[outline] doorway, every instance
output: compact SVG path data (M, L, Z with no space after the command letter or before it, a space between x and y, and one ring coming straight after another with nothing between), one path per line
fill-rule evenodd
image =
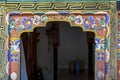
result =
M79 79L86 80L94 80L94 75L95 69L94 71L95 61L94 62L95 54L94 44L95 46L94 40L95 36L94 33L90 32L83 32L81 28L77 27L70 27L70 24L66 22L48 22L45 28L38 28L34 29L34 32L30 33L23 33L21 36L21 38L23 42L24 49L26 66L32 66L28 69L27 67L26 72L27 76L29 80L36 80L36 77L37 79L38 80L81 80ZM56 30L57 30L56 34L58 35L56 36L52 36L55 40L51 38L50 32L48 36L48 31L46 30L49 30L49 32ZM51 26L57 26L55 27L48 28ZM55 29L50 29L52 28L57 28ZM38 71L38 73L34 73L37 71ZM39 75L40 73L42 75ZM37 77L35 75L38 75ZM56 43L52 43L53 42L54 42ZM21 68L22 70L22 65ZM56 42L55 41L56 39ZM22 56L21 57L22 59Z

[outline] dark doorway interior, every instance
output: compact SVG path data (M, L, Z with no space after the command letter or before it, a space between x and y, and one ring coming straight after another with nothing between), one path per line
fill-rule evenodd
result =
M95 54L94 47L95 44L94 41L95 36L94 33L90 32L83 32L83 30L81 28L77 27L70 27L70 24L66 22L49 22L44 29L43 27L34 29L34 32L28 33L27 32L22 34L21 37L21 38L23 45L23 51L21 48L21 52L23 52L24 49L25 62L26 68L26 75L28 79L29 80L95 80L94 77L94 68L95 64L94 59L95 56L93 55ZM23 66L22 61L21 62L21 70L22 72ZM23 55L21 55L21 57L23 60Z

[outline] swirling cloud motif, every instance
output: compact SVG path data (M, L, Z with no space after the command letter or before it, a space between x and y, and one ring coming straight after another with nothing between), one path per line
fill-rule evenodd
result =
M94 20L93 16L90 16L84 20L84 25L85 29L89 29L93 28L93 26L95 23L95 18Z
M25 28L29 30L30 29L32 28L33 24L32 20L30 19L31 18L23 17L21 21L21 23Z

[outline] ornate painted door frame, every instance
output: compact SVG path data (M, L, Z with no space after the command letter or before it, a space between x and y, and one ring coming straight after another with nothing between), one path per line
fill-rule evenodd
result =
M0 79L3 80L7 80L10 78L13 80L20 80L20 35L24 32L32 32L36 27L41 26L46 26L46 23L52 21L64 21L69 22L71 26L76 26L80 27L85 31L90 31L95 33L95 44L96 42L95 51L95 80L100 80L98 79L107 80L117 80L117 30L118 30L117 25L117 18L116 3L115 1L111 1L109 2L88 2L90 3L84 2L78 2L66 3L68 2L60 3L61 2L53 3L44 2L38 3L1 3L0 6L0 60L1 58L0 67Z

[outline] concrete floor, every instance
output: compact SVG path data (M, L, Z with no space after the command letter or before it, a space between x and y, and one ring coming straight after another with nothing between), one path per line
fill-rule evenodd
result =
M58 80L94 80L94 74L89 73L88 70L82 70L79 72L75 72L71 71L71 73L69 70L61 69L59 72L58 76Z

